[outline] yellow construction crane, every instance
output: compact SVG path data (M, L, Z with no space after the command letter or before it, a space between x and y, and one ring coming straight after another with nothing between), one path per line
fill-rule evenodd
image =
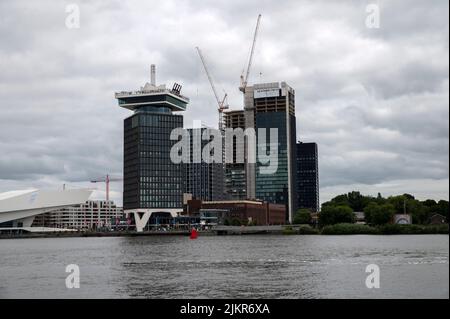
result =
M224 130L223 113L224 110L229 108L228 104L226 104L227 97L227 93L225 93L223 98L221 99L220 99L215 87L211 76L209 72L203 55L202 52L199 47L195 47L198 53L204 68L214 94L216 100L218 105L219 119L219 123L218 127L221 133Z

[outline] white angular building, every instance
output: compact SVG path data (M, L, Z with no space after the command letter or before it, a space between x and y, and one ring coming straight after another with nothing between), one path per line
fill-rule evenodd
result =
M42 227L31 227L36 216L42 214L70 206L84 204L92 194L93 190L89 189L73 189L71 190L35 190L15 191L4 193L0 193L0 232L12 232L17 231L34 232L63 231L68 229L58 229Z

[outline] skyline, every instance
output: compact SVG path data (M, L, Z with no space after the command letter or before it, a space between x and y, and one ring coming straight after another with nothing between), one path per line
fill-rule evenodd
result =
M238 89L241 70L246 61L256 15L261 12L262 18L250 83L285 81L296 90L297 140L318 143L321 196L321 203L336 195L354 190L373 195L380 191L383 195L411 193L419 198L448 199L448 3L415 1L409 6L399 1L379 1L381 8L381 29L367 29L364 23L366 16L365 5L374 1L335 3L299 1L289 2L282 6L266 1L258 7L251 2L232 6L222 1L210 9L195 2L176 5L169 1L155 7L144 2L122 3L118 1L103 3L74 2L80 4L80 29L67 29L64 23L66 3L45 1L35 4L7 1L0 3L1 12L9 12L9 16L0 23L0 34L4 40L0 45L2 115L0 119L1 148L0 169L0 192L33 187L97 187L87 181L108 174L122 176L123 132L122 120L130 113L117 106L113 92L123 89L133 90L150 80L150 63L157 64L157 84L165 83L169 86L176 82L184 86L182 93L191 99L185 115L185 127L191 127L192 120L200 120L213 127L217 126L216 104L195 49L196 44L202 48L218 89L226 89L231 109L242 109L242 96ZM111 183L111 198L121 205L122 183ZM93 198L104 199L104 185L100 184ZM298 29L287 28L293 23L289 18L299 20ZM172 17L167 13L174 10L181 13ZM149 28L147 21L156 21Z

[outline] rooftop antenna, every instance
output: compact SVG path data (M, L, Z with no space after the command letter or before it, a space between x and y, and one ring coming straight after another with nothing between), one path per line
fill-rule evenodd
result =
M156 86L156 68L155 64L151 64L151 85Z

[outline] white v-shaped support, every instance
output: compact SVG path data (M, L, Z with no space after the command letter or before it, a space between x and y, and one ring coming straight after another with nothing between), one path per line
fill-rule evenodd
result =
M152 213L150 212L144 212L146 213L138 212L133 212L135 221L136 227L137 232L142 232L144 229ZM142 217L142 218L138 215L143 214Z

